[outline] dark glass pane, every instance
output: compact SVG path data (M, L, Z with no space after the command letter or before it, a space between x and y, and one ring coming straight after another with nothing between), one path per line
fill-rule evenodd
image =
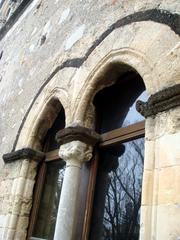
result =
M49 240L53 240L55 227L56 220L58 208L60 196L62 185L65 168L65 162L63 161L56 161L58 162L50 163L48 164L47 169L45 181L42 195L40 203L40 207L39 207L37 220L35 225L32 240L34 236L35 237L44 239Z
M141 201L141 191L143 168L144 144L144 138L140 138L120 145L118 146L107 149L100 153L100 160L97 177L94 202L91 228L90 233L90 240L139 240L140 211Z
M58 115L52 127L49 129L45 138L46 143L45 144L45 148L46 152L59 148L59 144L57 142L55 138L57 132L65 127L65 114L64 109L62 106L61 110Z
M147 100L147 95L145 92L145 87L143 82L141 78L137 73L131 72L120 78L117 83L112 86L103 89L95 96L94 103L96 107L98 114L98 119L100 127L100 133L104 133L124 126L138 122L143 120L143 117L136 111L135 106L136 101L140 98L143 100Z

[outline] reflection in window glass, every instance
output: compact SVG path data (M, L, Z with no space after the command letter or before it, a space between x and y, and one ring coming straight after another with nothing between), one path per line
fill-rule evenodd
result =
M96 107L98 114L98 119L100 127L100 133L104 133L118 128L127 126L127 125L135 123L144 120L142 116L136 111L135 105L137 100L142 100L146 101L147 97L144 84L140 76L133 72L128 74L128 78L126 77L119 79L116 84L113 85L102 90L95 96L94 103Z
M38 215L32 239L35 237L44 239L49 240L53 240L55 227L56 220L58 208L60 196L65 168L65 162L61 160L57 162L51 163L48 164L44 186L39 208Z
M119 145L116 151L110 148L102 151L100 155L100 161L97 178L93 211L90 235L90 240L139 240L140 211L141 201L141 191L143 168L144 144L144 138L141 138Z
M137 113L136 107L136 103L138 100L145 101L143 102L147 101L148 97L146 90L145 92L144 90L141 94L134 102L129 108L128 112L124 120L123 119L122 127L125 127L131 124L145 120L144 119L144 118L138 111Z

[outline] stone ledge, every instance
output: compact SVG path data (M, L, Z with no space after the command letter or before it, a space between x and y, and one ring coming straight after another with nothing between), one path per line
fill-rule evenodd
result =
M143 115L146 118L152 116L150 117L155 117L156 114L160 112L167 111L173 108L180 106L180 84L176 84L176 85L160 91L156 93L149 97L148 101L146 102L141 101L137 101L136 106L137 111Z
M22 149L9 153L3 155L3 159L5 163L9 163L17 160L26 159L31 159L38 162L42 161L45 157L45 154L43 152L39 151L29 148L22 148Z
M78 140L85 143L90 145L93 146L98 142L100 141L100 135L93 130L91 129L80 126L70 126L72 127L68 127L61 130L56 134L56 138L57 142L61 144L61 145L69 142Z

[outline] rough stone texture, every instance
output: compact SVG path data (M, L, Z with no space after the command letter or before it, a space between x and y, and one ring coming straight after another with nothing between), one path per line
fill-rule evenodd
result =
M76 125L77 126L73 126L65 128L59 131L56 135L56 139L60 144L60 145L76 140L78 140L90 145L94 146L96 143L100 141L100 135L93 130L88 128L83 127Z
M8 20L10 19L17 9L19 9L21 4L22 4L23 0L14 1L10 0L2 0L0 3L0 11L1 9L0 16L0 27L2 28L6 25L7 25Z
M67 1L33 0L25 11L0 42L0 164L0 233L1 239L25 239L28 217L32 202L32 193L36 172L37 164L28 159L5 165L2 159L2 154L26 147L41 150L41 144L47 131L51 126L62 104L65 110L66 118L66 126L76 123L82 126L93 128L95 123L95 115L92 101L95 93L104 87L113 83L119 75L123 74L127 69L124 64L130 65L142 76L148 92L151 95L163 89L180 83L180 63L179 58L180 48L178 32L168 25L150 20L133 21L129 15L138 16L136 12L157 9L169 16L180 12L180 6L178 0L134 0L113 1L109 0L101 1ZM146 122L146 132L145 169L143 187L143 202L141 222L141 240L178 239L180 226L178 222L179 214L178 208L179 204L179 166L179 146L180 116L179 107L156 115L155 119L148 118ZM115 28L114 22L121 25ZM167 186L162 183L169 180ZM170 24L170 17L166 23ZM170 187L170 181L174 188Z
M161 112L165 112L169 110L180 106L180 84L177 84L173 86L160 91L150 96L147 102L140 101L140 100L136 102L136 107L137 111L141 113L144 117L156 116L157 114Z
M35 150L34 150L30 148L25 148L9 153L3 155L3 159L5 163L9 163L17 160L24 159L28 159L26 158L32 159L36 161L41 161L45 158L45 154L42 152Z

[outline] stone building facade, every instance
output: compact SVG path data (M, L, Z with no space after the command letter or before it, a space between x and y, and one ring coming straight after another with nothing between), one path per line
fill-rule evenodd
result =
M60 157L66 161L66 167L57 216L54 239L67 240L84 240L88 238L84 232L88 224L85 219L79 220L77 210L80 199L79 188L82 183L80 176L84 165L87 161L91 162L94 153L93 149L101 137L95 131L96 120L94 102L95 95L101 90L113 84L130 69L139 74L143 81L149 98L146 104L141 103L137 104L137 108L145 117L145 148L140 221L140 240L180 240L180 80L180 63L179 59L180 49L180 5L178 0L123 0L85 1L37 0L30 1L1 1L1 18L5 19L1 22L0 39L0 173L0 239L7 240L25 240L32 220L30 216L34 199L39 163L44 158L42 146L47 132L52 126L62 106L65 112L65 130L60 132ZM80 225L80 234L75 234L76 230ZM13 8L8 12L7 2ZM34 239L29 234L28 239Z

